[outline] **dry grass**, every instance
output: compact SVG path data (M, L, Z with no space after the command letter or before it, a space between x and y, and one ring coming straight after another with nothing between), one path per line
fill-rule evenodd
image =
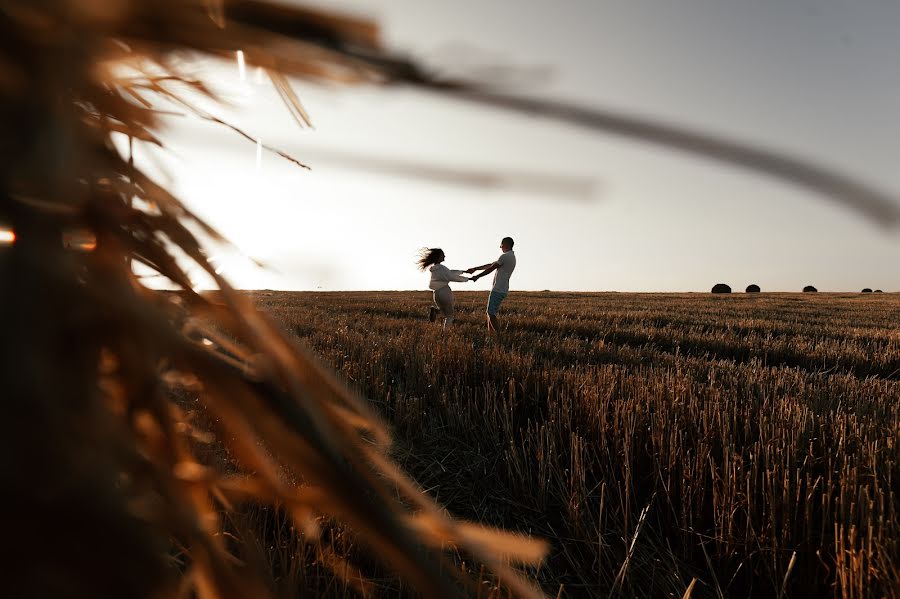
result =
M896 597L900 584L896 483L900 453L900 338L895 329L900 303L896 296L782 295L744 296L515 293L503 305L509 351L498 351L482 328L484 293L458 293L459 325L447 336L425 320L425 293L284 294L254 294L254 299L288 329L317 349L333 367L373 401L401 439L395 455L440 502L464 517L553 539L550 562L535 575L553 595L563 582L566 595L682 596L695 577L692 597Z

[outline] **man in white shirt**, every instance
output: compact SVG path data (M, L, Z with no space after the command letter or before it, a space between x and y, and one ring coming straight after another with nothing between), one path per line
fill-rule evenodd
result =
M489 298L487 307L488 329L499 337L499 324L497 316L500 305L509 292L509 284L510 278L516 266L516 258L513 250L514 240L510 237L503 237L500 247L503 252L497 260L491 263L469 269L465 272L470 273L480 270L484 271L471 278L472 282L494 271L493 285Z

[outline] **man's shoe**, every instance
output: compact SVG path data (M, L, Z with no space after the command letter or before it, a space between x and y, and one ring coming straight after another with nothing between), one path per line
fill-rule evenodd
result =
M437 315L438 310L436 307L432 306L429 309L429 321L431 322L435 322Z

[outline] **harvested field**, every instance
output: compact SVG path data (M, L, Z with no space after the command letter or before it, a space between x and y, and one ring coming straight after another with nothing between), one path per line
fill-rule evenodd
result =
M548 593L569 596L681 597L695 578L691 597L896 597L900 586L898 500L900 413L900 298L894 295L780 294L713 296L706 294L655 294L511 293L500 314L506 330L502 348L486 334L483 319L486 292L457 292L458 320L448 335L426 320L430 294L421 292L310 293L253 292L256 303L314 349L377 407L396 433L395 456L439 502L461 517L545 537L552 542L551 556L535 575Z

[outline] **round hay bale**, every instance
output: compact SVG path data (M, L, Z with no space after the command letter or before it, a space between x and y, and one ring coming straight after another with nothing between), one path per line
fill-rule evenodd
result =
M746 287L745 292L748 293L759 293L762 291L761 290L759 286L755 284L751 284Z
M873 292L876 293L882 293L884 292L880 289L877 289Z
M813 293L818 292L817 288L811 285L810 285L803 287L803 292L806 293Z
M865 288L860 292L865 293L872 293L872 289L870 288Z
M729 285L722 283L717 283L712 288L711 293L718 294L725 294L733 292Z

